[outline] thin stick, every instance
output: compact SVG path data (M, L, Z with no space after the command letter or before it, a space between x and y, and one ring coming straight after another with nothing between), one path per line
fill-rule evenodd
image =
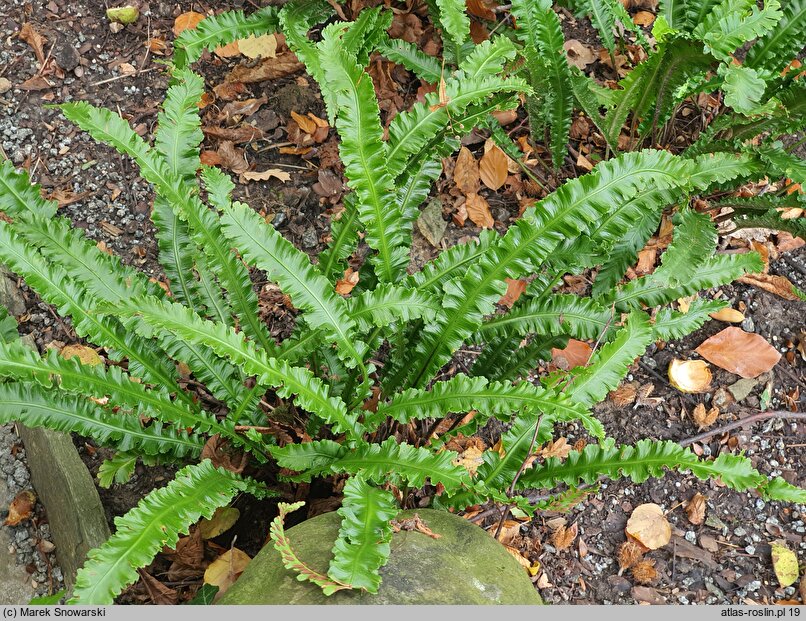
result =
M679 444L685 447L697 442L703 441L715 436L740 427L773 418L790 419L802 420L806 421L806 413L797 413L777 410L775 411L760 412L749 416L737 421L732 422L720 427L680 441Z
M103 80L93 83L89 86L96 86L104 84L126 78L134 77L155 71L159 69L155 67L141 71L129 74L124 74Z

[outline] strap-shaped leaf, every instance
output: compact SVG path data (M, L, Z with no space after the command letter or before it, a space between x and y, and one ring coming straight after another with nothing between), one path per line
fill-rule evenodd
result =
M169 455L178 457L199 455L203 446L203 440L197 436L189 436L185 430L179 431L164 426L159 422L143 427L137 416L130 414L115 414L102 408L86 398L64 393L33 384L9 382L0 384L0 424L18 421L30 427L43 427L57 431L72 432L91 437L103 445L111 446L123 451L134 451L149 455Z
M379 489L369 484L359 475L348 478L344 486L344 497L342 505L338 512L342 519L338 536L333 549L333 558L329 566L328 575L332 579L376 594L382 579L377 571L389 560L392 532L391 521L399 511L394 497L390 492Z
M518 488L553 488L560 483L576 486L583 482L593 484L602 476L612 479L626 476L636 483L641 483L651 477L658 478L665 475L666 470L689 470L699 479L718 479L731 489L742 490L757 488L765 489L769 484L767 478L756 470L748 458L723 453L714 461L701 460L691 451L674 442L642 440L634 445L625 445L606 448L600 445L588 445L580 452L573 450L564 461L552 458L528 471L519 479ZM772 490L779 489L775 483Z
M759 9L754 1L746 0L723 0L712 8L704 18L694 29L692 34L704 42L707 50L722 60L727 60L734 51L748 41L753 40L773 29L782 16L779 0L765 0L763 8Z
M228 505L238 492L248 492L261 496L268 495L267 490L224 469L216 469L208 459L200 463L183 468L169 484L151 492L132 510L115 520L116 531L104 545L89 552L87 560L77 574L71 603L84 605L93 604L107 605L113 603L115 597L138 577L138 568L148 565L163 547L174 548L181 534L186 534L190 526L203 517L210 519L217 508Z
M783 6L783 17L767 34L754 43L748 52L745 62L745 66L774 73L779 72L798 55L806 43L806 0L791 0Z
M209 50L253 35L257 36L276 31L279 25L278 18L279 7L267 5L249 16L245 16L242 10L224 12L218 15L204 19L193 29L184 30L174 42L174 52L173 61L177 68L182 69L195 62L200 57L204 50Z
M698 213L690 209L686 209L679 213L679 222L675 229L672 242L663 254L660 267L653 273L657 281L666 283L670 286L677 286L687 282L715 251L717 240L717 231L709 215L704 213Z
M752 68L730 64L724 64L719 66L718 73L723 79L722 90L725 95L725 104L741 114L750 115L758 111L762 104L762 98L766 89L766 84L763 78ZM766 102L772 104L775 102Z
M280 467L303 473L307 473L308 477L301 480L309 480L314 474L327 470L329 466L347 453L349 449L345 446L331 440L315 440L315 441L296 444L289 444L283 447L268 447Z
M610 342L601 347L586 367L574 377L566 387L565 392L570 395L573 401L589 407L604 399L608 392L616 389L634 360L645 352L647 347L654 339L648 317L644 312L634 311L628 318L624 326Z
M236 203L227 209L221 219L223 232L239 250L246 260L265 271L270 279L278 282L283 291L289 295L296 306L306 311L305 320L311 328L323 328L330 338L336 341L347 357L357 364L362 364L364 345L353 336L355 324L348 314L346 303L333 289L331 283L318 272L305 254L297 249L247 205Z
M220 282L227 292L228 298L240 321L243 329L269 351L273 350L273 341L257 315L257 299L247 270L231 251L222 232L219 220L213 212L202 204L197 195L187 192L184 182L169 170L163 158L156 153L131 129L126 121L119 116L107 110L95 108L84 102L62 104L61 109L67 118L89 133L95 139L110 145L133 158L139 166L143 178L153 184L157 192L167 200L180 218L188 222L195 242L205 253Z
M358 325L360 330L368 330L375 326L381 327L386 326L396 321L409 322L419 318L432 319L440 312L441 308L438 303L426 294L406 287L386 284L348 300L349 315Z
M533 49L526 55L527 61L531 58L539 57L541 67L529 66L534 88L538 90L538 81L548 87L540 94L545 100L545 109L550 131L550 146L554 165L556 169L562 165L566 152L573 108L573 94L569 66L563 45L564 39L559 18L548 2L536 2L532 0L518 0L512 3L512 13L517 18L519 26L517 33L526 46ZM601 0L591 0L594 5ZM610 37L612 50L612 31Z
M789 232L792 235L806 240L806 222L803 222L803 218L791 219L783 219L776 210L771 210L760 214L744 212L733 219L738 228L755 228L760 227Z
M524 336L531 333L542 335L567 334L578 339L596 339L606 333L612 322L612 312L591 298L570 295L556 294L543 299L535 299L503 315L497 315L483 323L477 334L478 340L487 341L492 338L513 335Z
M379 42L376 49L382 55L388 59L403 66L414 73L420 80L432 84L437 84L442 76L442 66L438 58L424 53L415 44L399 39L394 39L386 37Z
M0 343L11 343L19 339L18 329L18 325L14 317L9 314L7 309L4 306L0 305Z
M439 20L452 41L456 46L460 46L467 41L470 33L470 20L466 13L466 4L461 0L434 0L439 9Z
M356 421L356 415L347 415L345 403L329 395L327 387L307 369L291 366L287 362L275 359L246 339L243 334L228 326L203 319L182 305L144 297L123 307L104 309L112 312L139 316L146 324L169 332L192 343L197 343L210 347L217 355L238 365L249 375L255 375L259 383L276 388L281 398L296 395L299 405L310 412L315 413L334 427L334 431L360 436L362 429Z
M710 314L726 307L726 303L718 300L706 300L699 297L692 301L686 312L673 311L668 308L660 309L655 317L654 326L654 339L670 340L682 338L702 327L710 318Z
M596 29L606 49L613 53L615 46L615 41L613 30L615 26L616 18L609 0L581 0L580 4L580 8L586 12L590 17L592 23Z
M58 207L56 201L47 201L41 197L38 185L32 185L26 171L17 171L9 160L3 159L0 163L0 210L13 217L27 212L31 212L39 216L48 218L53 217Z

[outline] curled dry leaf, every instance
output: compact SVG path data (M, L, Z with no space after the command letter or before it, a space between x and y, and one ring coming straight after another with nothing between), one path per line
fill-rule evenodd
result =
M574 450L572 446L567 443L567 439L565 437L561 437L556 440L551 441L538 451L538 454L546 459L554 457L558 458L559 460L563 460L568 457L569 453Z
M348 295L359 282L359 272L353 270L353 269L349 267L345 270L343 278L337 281L335 287L336 292L341 295Z
M236 548L232 548L224 553L209 565L204 574L204 582L219 587L218 595L223 595L243 572L252 559L244 552Z
M785 541L777 540L771 544L772 552L771 554L773 566L776 576L781 586L785 588L793 584L797 581L799 574L798 560L796 554L788 548Z
M551 536L551 543L559 550L564 550L569 548L578 534L578 525L576 522L569 527L561 526L554 531Z
M716 312L710 314L710 318L727 323L741 323L745 318L743 313L735 309L726 307Z
M781 358L781 354L760 335L753 333L746 332L740 328L731 326L725 329L703 342L695 351L708 361L730 372L747 379L756 377L772 369Z
M305 66L298 59L294 53L289 51L278 54L275 58L265 59L256 65L252 66L240 65L234 68L225 78L225 82L256 83L285 77L302 70Z
M45 57L43 46L44 46L45 39L30 23L26 22L21 28L18 37L32 48L39 63L44 65Z
M635 508L627 523L626 533L640 544L651 550L657 549L669 543L671 536L671 527L659 505L652 503L646 503Z
M633 16L633 20L635 24L646 27L651 26L655 19L655 15L647 11L639 11Z
M205 18L205 15L194 11L188 11L177 16L172 29L175 36L179 36L184 30L193 29Z
M778 275L762 274L749 274L739 278L738 281L747 284L752 285L774 294L784 299L794 301L801 301L802 299L798 294L797 289L787 277Z
M622 383L617 389L610 392L609 397L617 407L624 407L633 403L636 399L638 386L638 382L631 382L627 383Z
M707 391L710 386L712 375L707 363L699 360L693 361L686 361L675 359L671 361L668 370L668 375L671 385L682 392L689 393L702 393Z
M508 158L500 148L494 144L485 147L485 152L479 163L479 171L481 182L491 190L496 190L503 186L506 181L508 174Z
M688 502L685 508L689 521L695 525L699 525L703 523L705 519L706 505L706 497L699 493L696 493Z
M465 450L456 458L452 461L453 465L465 468L472 476L475 476L480 465L484 464L483 451L477 446L470 446Z
M494 220L490 211L490 207L485 198L475 193L471 193L467 195L465 205L468 217L478 226L482 228L492 228L494 224Z
M245 172L241 174L241 178L246 181L266 181L272 178L278 179L280 181L285 182L290 181L291 178L289 173L279 169L268 169L263 171Z
M719 414L719 408L713 407L707 410L704 404L700 403L695 406L695 407L692 413L692 418L700 430L710 427L716 420Z
M36 501L36 497L34 493L28 490L25 490L16 495L10 504L8 510L8 515L3 525L10 526L15 526L28 519L32 516Z

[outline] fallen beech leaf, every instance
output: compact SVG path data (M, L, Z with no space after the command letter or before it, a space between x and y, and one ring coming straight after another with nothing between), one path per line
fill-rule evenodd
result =
M467 147L462 147L457 157L453 175L453 179L459 189L466 194L474 194L479 190L480 173L478 164L473 155Z
M609 393L609 397L617 407L624 407L633 403L636 399L638 386L638 382L632 382L630 383L625 383Z
M669 543L671 536L671 527L664 515L662 508L655 503L646 503L635 508L627 523L626 533L642 545L651 550L655 550Z
M220 143L217 152L221 160L222 167L236 173L243 173L248 171L249 166L245 159L243 150L235 146L232 141L225 140Z
M237 56L241 54L238 44L238 41L233 41L226 45L217 47L214 49L214 53L221 58L231 58Z
M33 492L26 490L16 495L10 504L8 510L8 515L4 523L7 526L15 526L28 519L32 516L36 501L36 497Z
M692 417L694 421L698 426L699 430L705 429L713 424L718 416L719 412L719 408L713 407L706 411L705 405L699 402L695 407L692 413Z
M492 228L494 224L494 220L490 211L489 203L483 197L475 193L471 193L467 195L465 205L468 217L478 226L485 228Z
M511 308L525 290L528 284L525 280L505 278L507 285L507 292L500 298L498 303L507 307L507 308Z
M491 21L496 21L496 14L488 7L484 0L467 0L466 3L468 13L479 18Z
M316 130L317 126L313 119L303 116L292 110L290 114L292 118L298 125L302 131L309 134L313 134Z
M236 523L240 516L240 512L237 508L231 507L219 507L210 519L202 519L199 523L199 529L202 539L212 539L220 535L228 530Z
M258 64L252 67L241 65L237 66L225 77L224 82L256 83L281 78L292 74L302 70L305 66L298 59L294 53L289 51L278 54L275 58L265 59Z
M685 508L689 521L695 525L699 525L703 523L705 519L706 503L706 497L699 493L696 493L688 502Z
M205 18L205 15L194 11L188 11L177 16L172 29L175 36L179 36L184 30L193 29Z
M238 48L241 54L251 59L259 57L264 58L276 58L277 40L275 34L266 34L258 37L251 35L247 38L238 41Z
M493 144L484 154L479 163L479 172L482 183L492 190L496 190L503 186L508 175L508 158L498 146Z
M75 357L77 357L82 364L92 366L103 364L103 361L96 351L88 347L81 345L69 345L61 348L60 355L65 359L69 359Z
M572 544L578 533L578 525L576 522L569 527L561 526L554 531L551 536L551 543L559 550L564 550L569 548Z
M531 566L531 562L522 555L520 551L513 547L508 545L505 545L506 550L528 571Z
M291 180L290 174L279 169L268 169L263 171L245 172L240 175L245 181L266 181L272 178L277 178L279 181L286 182Z
M160 605L175 605L178 601L178 591L167 586L141 568L138 572L144 585L151 599L153 604Z
M204 574L204 582L219 587L219 594L225 593L250 563L251 559L246 553L236 548L232 548L221 555L209 565Z
M43 48L45 39L30 23L26 22L21 28L18 37L32 48L39 63L44 65L45 57Z
M703 342L695 351L708 361L728 371L739 375L744 378L753 378L772 369L781 358L781 354L762 337L758 334L746 332L740 328L731 326L725 329Z
M752 285L779 296L784 299L792 301L800 301L803 299L798 295L797 290L791 281L785 276L765 274L749 274L739 278L738 281L747 284Z
M567 346L563 350L552 348L552 361L554 365L563 370L568 370L575 367L587 365L589 359L592 353L592 348L586 342L575 339L569 339Z
M36 75L19 84L19 88L23 90L33 91L46 90L52 88L53 85L44 77L40 75Z
M478 467L484 463L483 454L483 450L476 446L470 446L460 454L452 462L453 465L462 467L467 470L471 476L475 476L477 472Z
M596 57L591 49L578 40L571 39L565 42L563 46L566 52L568 58L568 62L583 71L586 66L595 61Z
M675 359L669 364L668 371L668 375L671 385L682 392L689 393L699 393L706 392L709 388L712 377L710 370L706 362L698 360L692 361L686 361Z
M544 447L538 451L539 455L547 459L553 457L563 460L568 457L569 453L573 450L573 447L567 443L567 439L565 437L561 437L556 440L551 441Z
M786 542L778 540L771 544L772 551L771 555L774 570L781 587L787 587L793 584L797 580L799 575L798 560L796 554L786 546Z
M220 155L215 151L205 150L200 153L200 162L207 166L218 166L222 163L222 159Z
M228 128L213 126L202 126L202 130L205 136L235 143L246 143L263 138L263 130L248 124L237 127Z
M344 273L344 277L336 282L335 290L339 295L348 295L359 282L359 272L355 271L351 268L348 267Z
M655 19L655 15L647 11L638 11L633 17L634 23L640 26L648 27L653 23Z
M246 86L241 82L234 81L232 82L225 82L213 87L213 91L217 98L227 101L235 100L242 93L246 92Z
M710 314L710 318L720 321L730 323L741 323L745 318L744 313L732 308L727 307Z
M266 96L258 98L252 98L244 100L228 102L221 111L221 116L231 118L237 116L250 116L259 110L261 106L267 102Z

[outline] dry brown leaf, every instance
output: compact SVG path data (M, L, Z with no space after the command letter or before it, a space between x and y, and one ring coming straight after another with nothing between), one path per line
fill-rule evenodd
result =
M644 548L631 539L627 539L619 548L618 559L621 573L625 570L631 568L643 558Z
M467 12L474 16L490 21L496 21L496 15L487 4L484 0L466 0Z
M752 285L774 294L784 299L794 301L799 301L802 299L797 295L794 284L785 276L765 274L749 274L739 278L738 281L747 284Z
M688 502L685 508L689 521L695 525L703 524L705 519L706 507L706 497L700 493L696 493Z
M246 181L266 181L272 178L278 179L279 181L284 182L290 181L291 177L290 174L282 170L273 168L258 172L256 171L242 173L241 178Z
M727 307L708 315L713 319L728 323L741 323L745 318L744 313L732 308Z
M244 93L247 89L243 82L224 82L213 87L213 91L218 99L229 101L236 99L239 95Z
M69 359L75 357L84 365L93 366L103 364L103 361L96 351L88 347L81 345L68 345L61 349L60 354L64 359Z
M513 547L505 544L505 548L518 562L518 563L528 570L531 566L531 562L522 555L520 551Z
M251 35L245 39L238 40L238 48L241 54L251 59L260 57L265 59L276 57L277 41L275 34L266 34L259 36Z
M45 61L44 46L45 39L30 23L26 22L21 28L18 37L32 48L39 63L43 65Z
M476 446L470 446L460 454L452 462L453 465L463 467L469 472L471 476L475 476L477 472L478 467L484 463L483 456L483 450Z
M222 46L217 47L213 50L215 54L221 58L231 58L237 56L241 53L239 48L238 41L234 41Z
M633 403L636 398L638 386L638 382L632 382L628 383L624 383L615 390L609 393L609 397L617 407L624 407Z
M560 460L564 460L574 448L567 443L567 439L565 437L561 437L556 440L551 441L538 451L538 454L546 459L554 457L558 458Z
M453 179L459 189L466 194L474 194L479 190L480 173L478 164L473 155L467 147L462 147L457 157L453 175Z
M290 114L292 118L298 125L302 131L308 134L313 134L316 130L318 126L316 122L311 118L303 116L292 110Z
M712 375L707 363L701 360L689 361L685 361L677 359L673 359L669 365L668 370L668 375L671 385L682 392L689 393L702 393L707 391L710 386Z
M200 162L207 166L220 166L222 162L221 156L215 151L207 150L203 150L200 154Z
M48 199L57 201L59 208L69 205L82 200L90 195L92 192L84 192L78 193L65 189L57 189L45 197Z
M569 548L572 544L578 533L578 525L576 522L569 527L561 526L554 531L551 535L551 543L559 550L564 550Z
M657 259L658 247L654 245L646 247L637 253L638 261L635 270L637 274L642 275L648 274L654 271L656 259Z
M739 375L744 378L753 378L772 369L781 358L781 354L760 335L743 331L741 328L731 326L711 337L694 350L708 361L732 373Z
M640 544L651 550L657 549L669 543L671 536L671 527L659 505L652 503L646 503L635 508L627 523L626 533Z
M631 569L631 572L635 581L640 584L650 584L656 580L658 576L658 572L655 568L655 560L645 559L635 564Z
M219 507L210 519L202 519L199 523L198 527L202 539L212 539L222 534L228 530L236 523L240 516L240 512L237 508L231 507Z
M590 160L580 153L577 158L576 162L576 166L587 172L593 171L594 165L590 161Z
M266 96L258 98L251 98L239 101L232 101L226 104L221 111L221 115L224 119L239 116L245 117L253 114L259 110L261 106L268 102Z
M175 605L178 601L178 591L167 586L141 568L138 572L147 591L153 603L157 605Z
M697 425L699 430L702 430L712 425L716 420L719 414L719 410L716 406L706 410L705 404L699 403L695 407L692 413L692 418Z
M224 553L209 565L204 574L204 582L219 587L218 595L223 595L247 567L251 559L246 553L236 548L232 548Z
M652 25L655 19L655 15L647 11L638 11L633 17L634 23L640 26L648 27Z
M172 29L175 36L179 36L184 30L193 29L205 18L205 15L194 11L188 11L177 16Z
M500 298L498 303L507 307L507 308L511 308L525 290L528 284L525 280L505 278L507 285L507 292Z
M245 158L243 150L235 146L232 141L225 140L220 143L217 152L221 160L221 166L236 173L243 173L247 171L249 166Z
M594 62L596 58L596 56L590 47L575 39L570 39L565 42L563 46L568 57L568 62L583 71L586 66Z
M264 138L262 130L249 124L245 124L237 127L228 128L215 126L202 126L202 131L206 136L234 143L246 143Z
M494 224L494 220L490 211L489 205L485 198L475 193L471 193L467 195L465 205L468 217L478 226L485 228L492 228Z
M489 148L485 147L485 152L479 163L479 173L482 183L492 190L496 190L503 186L508 175L508 158L504 153L497 145L491 144Z
M225 82L256 83L281 78L301 71L304 67L293 52L288 51L278 54L275 58L263 60L255 66L240 65L234 68L225 78Z
M35 75L19 85L19 89L30 91L37 91L50 89L53 85L43 76L39 75Z
M359 272L353 270L352 268L348 267L344 273L344 277L336 282L335 291L341 295L348 295L359 282Z
M32 516L36 501L36 495L28 489L17 494L9 505L8 512L4 525L9 526L15 526L28 519Z
M575 339L569 339L568 343L565 348L561 350L556 348L552 348L552 361L554 365L563 370L568 370L575 367L587 365L589 359L592 353L592 348L586 342Z

